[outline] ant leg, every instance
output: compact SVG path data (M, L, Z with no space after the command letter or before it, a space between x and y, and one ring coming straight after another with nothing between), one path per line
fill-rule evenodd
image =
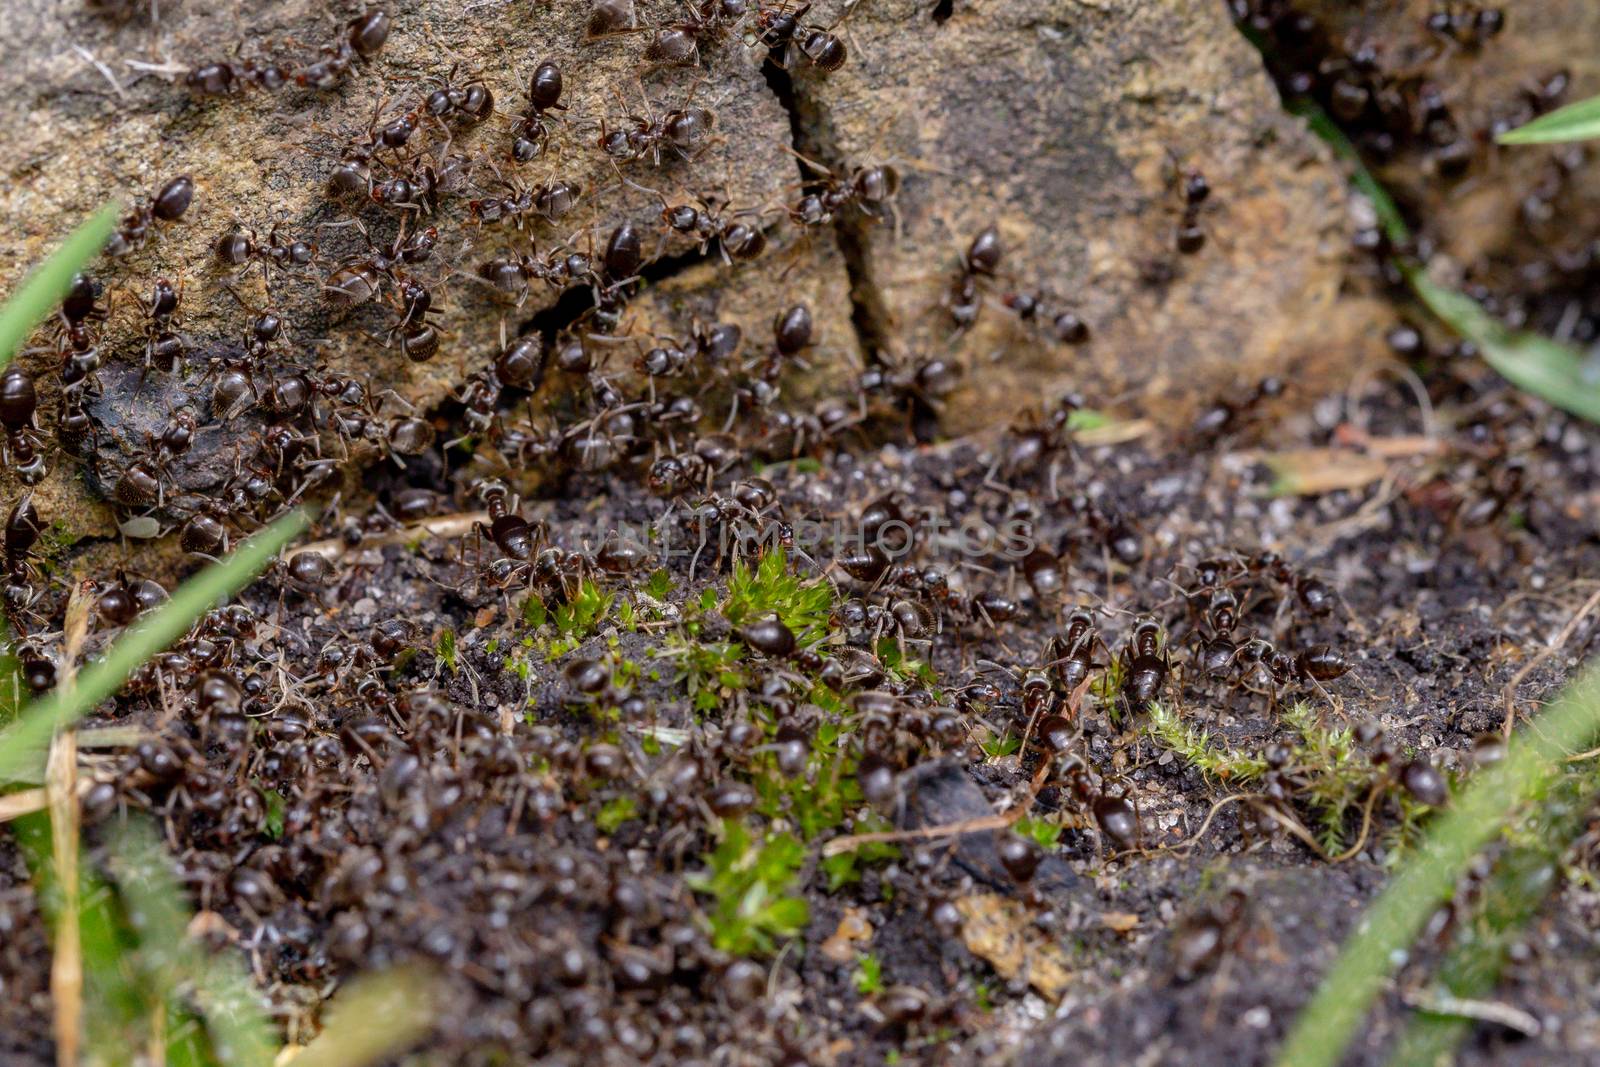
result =
M831 168L804 155L789 145L782 145L783 149L789 153L821 175L834 176Z

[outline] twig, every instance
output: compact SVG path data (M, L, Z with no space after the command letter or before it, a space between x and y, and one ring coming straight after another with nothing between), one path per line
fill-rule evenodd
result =
M1222 809L1231 803L1249 801L1261 798L1262 794L1246 793L1238 793L1225 796L1213 803L1198 829L1182 842L1169 848L1171 852L1188 851L1194 848L1202 838L1214 818Z
M126 60L125 64L130 68L145 73L163 74L173 76L187 73L190 68L180 64L170 62L155 64L137 60Z
M1509 739L1512 733L1516 714L1514 701L1517 688L1528 675L1563 646L1584 618L1600 604L1600 590L1596 590L1563 627L1549 644L1520 668L1507 683L1503 690L1503 699L1505 711L1502 727L1503 736Z
M0 796L0 824L47 809L49 805L49 796L46 787L36 787ZM76 784L76 790L80 801L94 787L95 779L88 777L78 777Z
M83 970L79 907L79 840L80 818L76 786L77 760L74 731L64 730L53 739L47 764L46 792L48 800L54 874L61 892L61 908L57 917L50 986L54 1012L53 1027L59 1067L78 1067L82 1013Z
M871 832L851 835L834 839L826 843L821 851L824 858L855 850L865 844L919 840L932 840L971 833L1008 828L1026 815L1048 776L1053 761L1046 760L1032 778L1027 796L1003 812L950 823L904 830Z
M80 582L73 587L66 606L63 625L62 673L59 685L63 692L70 692L75 686L78 660L87 636L90 605L94 602L87 582Z
M850 835L832 840L823 845L822 854L825 858L851 851L870 843L930 840L990 830L1004 829L1014 824L1025 814L1032 799L1031 795L1027 801L1016 805L1004 812L951 823L905 830L872 832Z
M1361 828L1354 844L1338 855L1329 855L1299 821L1291 818L1269 803L1262 803L1268 799L1260 793L1238 793L1225 796L1214 803L1199 828L1182 843L1171 847L1171 851L1187 851L1197 844L1218 812L1230 803L1239 802L1247 803L1275 820L1315 853L1322 860L1335 864L1345 862L1358 854L1364 846L1371 827L1371 815L1381 789L1381 782L1374 782L1363 808Z
M99 60L88 50L80 45L74 45L73 50L98 71L110 84L119 100L126 101L126 95L122 87L108 66Z
M77 1067L82 1019L83 974L79 890L79 855L81 816L79 801L76 731L67 728L53 737L46 762L45 794L49 811L54 872L61 892L61 909L57 918L51 984L57 1059L59 1067ZM64 612L62 670L58 688L68 694L76 685L76 664L87 635L91 598L87 582L74 585Z
M443 538L460 537L472 532L475 524L489 522L488 512L476 511L433 518L363 539L358 548L406 543L420 536L430 535ZM331 538L305 545L286 553L285 558L291 560L300 553L314 552L334 561L349 551L349 546L340 538Z
M1494 1023L1532 1038L1541 1033L1542 1027L1537 1017L1528 1012L1510 1005L1490 1001L1458 997L1440 990L1413 990L1402 993L1402 1000L1408 1006L1426 1013Z
M0 824L43 810L48 806L46 790L42 788L33 788L6 795L0 797Z

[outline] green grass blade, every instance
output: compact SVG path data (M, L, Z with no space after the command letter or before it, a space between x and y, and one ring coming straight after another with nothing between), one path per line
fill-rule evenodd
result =
M428 972L416 967L404 967L380 974L360 977L336 995L329 1009L327 1026L292 1062L295 1067L359 1067L394 1056L427 1034L434 1022L437 980Z
M1275 1062L1282 1067L1333 1067L1338 1061L1391 972L1399 955L1407 949L1437 905L1449 896L1473 857L1498 834L1516 807L1542 794L1560 771L1563 756L1586 747L1600 731L1600 665L1590 665L1538 719L1535 729L1524 729L1514 737L1503 760L1480 771L1433 826L1423 844L1370 907L1292 1029Z
M304 529L308 521L305 513L295 510L239 546L230 556L183 583L170 600L147 619L130 628L102 659L81 671L71 692L55 691L26 709L20 720L0 734L0 784L8 783L38 764L55 731L73 723L116 692L132 672L185 633L193 622L217 601L247 585L287 543Z
M1570 104L1535 119L1517 128L1499 135L1496 140L1502 145L1516 145L1566 142L1600 137L1600 95Z
M170 860L151 826L135 821L119 828L110 841L111 866L130 921L139 936L138 955L156 987L151 992L166 1002L172 1013L181 1015L184 1004L182 989L189 988L203 1017L216 1060L229 1067L269 1067L278 1048L257 994L237 957L209 954L187 935L190 914L184 893L173 874Z
M1519 388L1555 406L1593 422L1600 422L1600 379L1573 348L1535 334L1508 330L1467 296L1435 285L1421 270L1412 269L1406 271L1413 289L1429 310L1462 336L1474 342L1484 358L1496 371Z
M1331 148L1337 157L1351 165L1351 179L1356 188L1365 195L1372 204L1385 235L1392 243L1403 244L1409 241L1409 229L1399 208L1384 186L1371 174L1361 159L1358 151L1341 129L1314 101L1303 98L1289 103L1288 110L1302 118L1314 134Z
M114 227L120 212L119 206L113 203L103 207L89 220L80 226L52 256L26 279L22 287L0 310L0 366L4 366L36 326L58 306L70 287L74 275L102 250Z
M1437 317L1461 336L1476 343L1486 362L1515 386L1564 410L1594 422L1600 422L1600 377L1587 377L1583 355L1572 348L1539 335L1508 330L1470 298L1434 284L1419 267L1401 261L1399 265L1419 299ZM1303 101L1292 104L1290 109L1303 118L1314 133L1351 167L1352 182L1373 204L1382 228L1390 241L1405 245L1410 235L1400 211L1388 193L1364 165L1355 148L1341 130L1315 102ZM1594 103L1596 133L1600 135L1600 97L1554 112L1523 130L1570 110Z
M1563 884L1558 872L1562 854L1586 826L1600 782L1591 770L1567 774L1548 795L1537 798L1537 808L1508 835L1522 839L1496 861L1492 876L1480 892L1481 902L1462 916L1453 947L1437 969L1433 987L1449 998L1478 1001L1491 995L1513 944L1547 898ZM1471 1019L1421 1009L1411 1019L1388 1061L1393 1067L1452 1062L1453 1051L1473 1025Z
M87 1046L92 1057L96 1052L114 1052L102 1062L116 1062L115 1053L123 1051L128 1034L139 1032L146 1022L147 1000L133 973L132 958L122 938L110 890L85 864L79 863L80 903L78 915L86 1000L93 1010L85 1014ZM54 936L63 917L61 906L63 894L52 861L51 828L48 813L40 812L21 817L11 824L17 845L25 860L42 910Z

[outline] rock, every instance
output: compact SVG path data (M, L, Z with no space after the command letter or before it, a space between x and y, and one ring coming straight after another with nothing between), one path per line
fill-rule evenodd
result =
M891 363L957 355L966 374L943 404L944 428L957 432L1005 419L1025 404L1074 388L1098 404L1121 401L1173 421L1227 390L1248 387L1264 375L1289 373L1305 398L1346 379L1353 365L1378 351L1379 337L1369 305L1338 300L1346 249L1344 180L1299 121L1285 114L1253 47L1229 29L1222 5L1205 0L1151 6L1134 0L922 3L890 0L857 8L848 23L851 61L832 74L801 68L794 82L806 152L844 174L874 163L897 169L902 185L884 226L851 214L841 230L858 289L877 294L871 341ZM941 304L970 241L988 225L997 227L1005 253L974 328L962 337ZM1056 341L1048 327L1025 329L997 303L1004 292L1043 290L1047 309L1077 314L1089 337L1079 345ZM1186 256L1174 247L1186 208L1179 187L1190 167L1202 172L1211 192L1196 209L1204 246Z
M381 415L391 420L436 408L522 331L555 334L586 301L535 283L521 305L500 304L476 277L478 265L498 254L543 253L561 243L599 258L613 229L626 220L638 227L644 252L665 258L643 270L646 293L665 277L668 288L636 303L662 329L687 330L679 311L735 316L758 347L770 341L770 319L789 300L813 304L819 341L809 358L821 381L860 365L842 263L830 247L785 251L780 237L766 259L719 270L717 252L665 231L662 206L702 198L757 223L799 175L788 153L789 117L760 74L759 57L734 35L702 50L708 68L651 71L643 90L655 115L690 101L714 110L716 134L694 158L614 164L594 143L602 120L612 129L646 107L639 84L644 34L584 41L589 4L567 3L528 14L509 4L464 13L454 5L427 2L394 11L392 35L370 62L357 61L339 88L318 93L293 86L196 99L183 89L184 71L207 59L281 57L285 63L313 60L319 43L337 40L343 24L320 5L292 3L230 19L186 6L161 6L159 20L102 18L75 0L30 0L7 11L14 61L0 75L10 105L0 118L14 168L0 200L0 286L10 287L75 224L110 197L135 206L172 176L189 174L198 186L193 205L175 224L159 223L133 253L94 268L107 286L111 312L101 336L101 395L90 406L99 433L88 462L90 487L106 491L171 413L188 406L206 428L204 457L174 463L175 490L213 493L237 464L251 465L268 419L252 407L226 424L212 402L216 363L242 360L250 321L270 306L286 324L255 378L261 394L282 374L311 370L361 378L371 399L393 392ZM381 106L384 122L413 107L458 63L457 86L479 73L496 100L497 114L474 127L445 127L423 117L411 144L474 158L468 182L431 213L366 206L358 218L379 246L432 225L440 234L433 260L409 269L433 291L442 352L426 364L405 359L391 330L398 317L395 294L341 311L320 290L338 266L367 253L367 241L324 194L343 144L367 135ZM546 57L563 67L565 89L547 157L519 166L508 154L529 74ZM183 283L178 329L189 348L185 373L143 375L143 317L137 303L159 275ZM560 179L583 187L578 206L557 223L478 225L469 201L520 188ZM317 260L306 269L223 268L212 247L235 224L259 242L303 240L316 246ZM40 377L42 422L50 436L55 356L42 351L24 360ZM608 372L628 376L632 345L602 360ZM70 479L73 465L57 463L53 478Z
M959 764L949 759L920 764L906 773L902 782L903 798L896 817L901 829L947 827L967 821L981 819L996 814L982 791ZM977 880L1004 893L1015 893L1018 884L1005 869L997 850L997 831L987 829L935 839L932 847L948 846L955 863ZM1048 895L1075 889L1080 881L1067 862L1057 853L1045 853L1030 882L1033 890Z
M649 32L586 38L591 4L457 6L431 0L394 8L389 38L330 89L248 87L230 95L194 97L182 85L190 69L212 60L302 70L345 36L348 17L304 1L228 14L167 4L114 19L72 0L24 0L7 11L11 62L0 73L11 180L0 194L0 284L9 288L76 223L109 197L139 208L169 178L190 174L198 191L181 220L156 223L129 254L94 268L108 287L93 441L82 446L90 498L110 491L173 415L188 408L200 428L193 454L164 458L170 489L155 512L168 530L209 496L241 501L246 481L272 482L258 512L334 484L356 491L376 451L404 455L462 431L456 416L507 343L533 337L546 350L593 301L591 286L559 291L536 280L521 303L498 302L478 271L491 257L575 250L599 260L615 227L630 221L641 235L640 290L621 315L622 342L589 337L599 370L637 396L636 358L658 337L686 338L697 320L724 319L744 328L746 363L767 358L774 314L795 303L811 308L816 343L783 371L774 413L743 411L738 424L773 436L787 418L800 438L853 411L864 341L886 361L955 353L967 372L944 403L946 431L1000 423L1049 392L1070 386L1174 416L1236 383L1292 368L1309 390L1342 377L1363 351L1339 342L1352 318L1334 298L1341 268L1343 181L1296 123L1279 112L1256 57L1207 0L1153 10L1135 3L958 5L941 21L906 0L855 9L843 30L849 61L829 75L795 56L792 81L737 31L703 38L699 68L649 68ZM890 225L798 228L784 217L815 169L789 153L794 122L804 149L832 160L892 162L903 180ZM367 202L351 217L327 197L328 180L342 154L411 110L419 114L405 149L433 167L440 193L400 208ZM377 298L338 308L327 294L377 249L391 251L432 227L439 234L431 259L400 268L432 293L440 354L415 363L400 350L400 287L383 281ZM713 135L687 159L612 161L596 138L692 105L715 112ZM962 249L989 222L1007 247L976 330L954 337L938 304ZM662 207L697 201L717 216L765 229L770 248L755 262L725 263L718 244L668 233ZM548 152L521 165L509 153L531 72L545 58L562 66L566 111L551 111ZM188 348L180 371L145 370L143 297L160 276L182 285L176 329ZM1036 288L1087 323L1090 339L1077 347L1042 338L994 305L1003 291ZM533 412L532 433L581 408L573 378L536 370L500 398L504 413ZM578 204L555 222L492 223L485 202L557 180L581 187ZM1172 248L1182 209L1173 163L1202 168L1214 192L1197 210L1205 247L1185 257ZM214 245L236 227L262 249L302 241L316 250L309 266L221 265ZM447 81L492 92L496 112L478 124L429 117L422 103ZM45 348L23 359L40 378L43 431L51 436L57 356ZM363 444L312 432L309 411L336 403ZM280 335L251 357L250 324L268 310L284 319ZM269 401L277 390L323 383L329 391L303 408ZM226 371L246 372L251 389L236 406L214 396ZM110 534L125 507L84 511L85 533ZM56 461L50 477L71 495L79 465ZM333 399L343 378L363 383L365 395ZM1323 342L1315 362L1300 363L1311 331ZM377 178L428 172L376 164Z

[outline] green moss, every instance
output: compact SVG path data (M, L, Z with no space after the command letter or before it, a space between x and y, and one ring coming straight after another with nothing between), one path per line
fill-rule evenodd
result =
M643 591L654 600L660 602L665 602L673 587L673 583L670 575L666 569L662 568L652 573L646 583Z
M1015 829L1018 833L1030 838L1042 848L1048 851L1056 848L1064 828L1058 823L1041 818L1025 817L1016 822Z
M443 666L448 668L453 675L458 671L456 636L454 630L450 628L444 628L440 633L436 641L435 652L436 666Z
M771 833L755 836L743 823L729 819L723 823L722 841L705 859L705 868L688 876L690 886L709 899L705 918L716 948L739 955L771 955L778 941L799 934L808 920L808 907L804 898L795 894L807 849L790 833Z
M774 613L793 631L800 646L807 647L820 641L826 632L826 625L833 608L833 590L831 585L822 579L803 580L789 572L785 554L780 550L766 553L753 571L741 560L735 562L723 613L735 627Z
M1208 777L1221 782L1248 782L1259 778L1267 769L1265 761L1258 756L1239 750L1218 748L1207 731L1197 729L1181 720L1176 713L1160 703L1151 703L1144 730L1159 744L1172 751Z
M990 759L999 759L1013 754L1021 748L1021 738L1012 735L1010 731L1006 731L998 735L991 733L988 739L981 743L982 749Z
M614 834L621 824L637 817L638 812L636 800L630 795L625 794L614 798L604 805L595 820L596 827L608 835Z
M880 991L883 987L882 965L879 959L871 954L863 954L858 957L857 965L852 976L853 983L858 994L865 996L870 996Z

